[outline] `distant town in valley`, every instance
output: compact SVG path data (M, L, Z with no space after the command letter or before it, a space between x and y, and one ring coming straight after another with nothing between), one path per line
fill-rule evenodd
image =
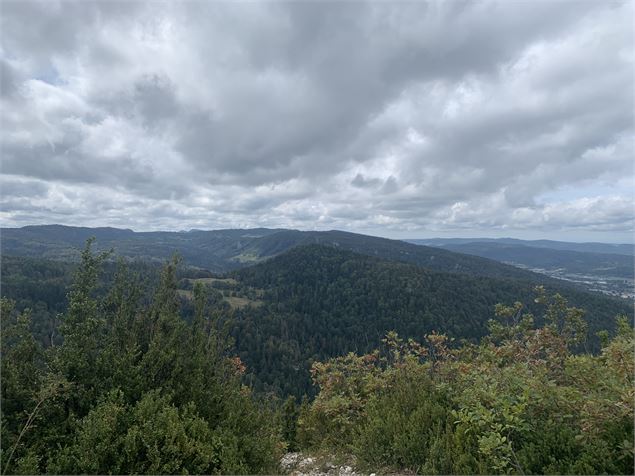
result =
M523 269L573 283L588 290L626 299L635 299L634 258L635 244L581 243L547 240L523 240L507 238L496 239L488 238L452 238L448 239L434 238L408 241L416 244L437 247L452 251L479 256L491 259Z
M622 277L617 277L597 276L589 274L568 273L564 268L549 269L529 267L519 263L509 262L504 262L508 264L537 273L543 274L554 278L572 282L582 286L590 290L613 296L629 299L635 299L635 280Z

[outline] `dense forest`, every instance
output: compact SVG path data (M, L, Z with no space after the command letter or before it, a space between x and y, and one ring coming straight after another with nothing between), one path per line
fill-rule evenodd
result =
M325 246L312 245L294 249L267 262L232 273L245 293L255 289L263 291L258 306L250 306L237 310L232 333L240 356L251 370L250 376L257 389L299 396L315 392L309 380L309 370L312 362L344 354L350 351L369 352L386 332L393 330L406 337L418 339L434 330L445 333L452 338L476 342L488 332L487 324L496 303L517 301L532 302L535 285L532 281L475 277L462 274L437 272L404 263L383 260ZM632 306L626 301L580 291L574 288L549 286L549 291L562 293L574 304L586 309L590 338L584 344L588 350L599 350L599 341L594 333L605 329L614 329L613 317L621 313L632 315ZM530 304L530 309L535 310L537 304Z
M632 469L633 363L632 309L628 302L566 287L537 287L532 280L506 279L442 272L322 245L298 246L265 262L223 276L185 265L176 258L161 267L154 262L116 260L107 252L94 253L90 240L77 263L3 256L2 291L2 473L277 473L281 453L291 449L354 456L361 470L430 473L628 473Z

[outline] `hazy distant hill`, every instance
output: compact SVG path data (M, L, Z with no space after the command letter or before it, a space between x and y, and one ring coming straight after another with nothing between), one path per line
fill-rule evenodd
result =
M546 248L538 248L522 245L515 245L497 242L474 242L462 244L446 244L441 247L447 250L484 257L503 262L514 263L533 268L543 268L549 270L560 269L569 274L583 274L606 277L620 277L634 279L633 255L570 251Z
M2 229L1 244L2 254L64 260L76 260L79 256L79 251L87 238L93 236L97 237L96 250L114 248L116 254L129 257L163 261L178 252L187 264L219 272L223 272L241 268L282 253L291 248L307 244L322 244L381 258L409 263L440 271L461 273L481 276L532 279L536 277L533 273L484 258L455 253L451 251L394 240L338 231L327 231L321 232L292 230L256 229L168 232L140 232L111 228L83 228L54 225Z
M476 243L486 243L506 245L517 245L535 248L583 252L588 253L599 253L616 254L633 256L635 253L635 244L617 244L590 242L582 243L567 242L548 240L524 240L508 238L434 238L432 239L417 239L405 240L412 243L430 246L436 246L448 248L452 246Z

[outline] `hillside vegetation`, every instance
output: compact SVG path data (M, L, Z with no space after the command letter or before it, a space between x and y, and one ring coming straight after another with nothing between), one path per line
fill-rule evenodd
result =
M527 307L508 298L517 290L524 301L524 285L517 283L501 289L503 281L435 272L322 246L300 247L267 262L220 279L192 269L185 276L173 259L155 276L153 265L134 274L122 262L101 279L105 255L93 253L88 242L68 292L66 309L59 317L59 340L41 341L30 310L17 311L12 301L2 298L2 342L0 462L4 474L272 474L280 471L279 462L285 449L354 457L360 471L477 474L630 474L633 466L633 332L626 317L619 318L613 332L599 332L601 351L595 355L585 352L589 326L583 311L539 287L527 296ZM244 385L257 379L288 394L302 389L292 383L303 378L289 363L301 369L306 365L318 395L312 400L266 398ZM62 286L68 271L32 261L27 273ZM231 344L228 330L236 333L238 349L247 349L239 340L252 333L264 347L244 362ZM474 333L468 343L442 333L446 311L451 332ZM232 307L224 297L228 295L263 304ZM382 340L374 335L386 328L404 330L403 339L390 329ZM291 360L277 368L278 353ZM257 368L259 359L269 360L270 368ZM488 300L499 298L506 303L491 307ZM481 315L470 314L470 300ZM319 357L334 352L333 359Z
M258 392L286 396L314 395L315 389L310 382L310 365L317 360L323 360L350 352L368 352L387 331L395 330L404 337L417 339L434 330L445 333L454 338L476 342L487 333L487 322L496 303L519 300L530 302L538 281L479 277L463 273L440 272L400 262L371 257L331 246L308 245L295 247L265 262L225 275L213 276L207 271L180 265L177 269L177 296L183 318L191 323L195 315L194 288L198 282L206 288L208 309L223 316L223 322L235 342L236 352L247 365L246 382ZM2 295L14 300L17 311L31 310L31 330L39 343L45 346L62 343L59 314L67 309L66 291L76 264L27 258L3 257ZM603 329L614 330L613 316L620 313L632 314L632 308L627 301L550 284L548 289L566 296L570 302L587 310L589 338L585 345L589 351L598 351L600 342L594 333ZM158 264L135 261L126 264L131 271L140 275L141 303L149 303L161 276ZM117 266L112 262L105 262L96 295L104 296L115 279Z
M520 301L532 303L534 281L477 277L462 274L437 272L399 262L382 260L327 246L310 245L296 248L266 262L232 273L239 284L237 291L248 295L254 289L264 289L261 305L236 311L232 331L240 357L249 365L251 382L258 390L300 396L305 393L312 394L308 371L312 362L344 354L351 351L368 352L387 331L395 330L404 337L418 339L434 330L445 333L451 337L476 342L488 332L487 324L496 303ZM586 309L590 336L583 346L590 350L599 350L599 342L594 333L604 329L614 330L614 316L621 313L632 316L632 307L627 301L581 291L565 286L548 286L550 292L560 292L574 304ZM531 311L538 306L530 303Z
M395 333L388 333L381 349L362 355L351 354L313 365L312 377L320 390L313 403L302 405L294 432L295 444L300 448L336 454L354 454L362 470L376 472L413 472L419 474L633 474L634 369L634 333L626 318L619 318L617 336L610 342L605 338L601 355L578 354L571 352L585 336L581 310L571 307L558 295L549 297L540 289L537 298L542 307L542 327L534 327L534 316L526 311L521 303L496 308L496 319L490 322L490 335L479 344L453 348L447 336L435 333L427 334L421 341L403 340Z
M68 261L79 261L79 251L87 238L96 237L96 249L101 251L113 249L118 256L163 262L177 252L186 264L220 273L246 267L285 252L294 247L311 244L320 244L371 256L413 264L434 270L492 277L527 279L547 282L548 278L491 260L394 240L338 231L308 231L263 229L168 232L136 232L112 228L83 228L54 225L2 229L2 255L45 258Z

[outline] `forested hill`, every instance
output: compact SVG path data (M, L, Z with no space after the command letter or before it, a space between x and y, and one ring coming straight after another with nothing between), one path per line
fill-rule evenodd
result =
M309 244L322 244L380 258L413 264L437 271L454 272L480 276L546 280L530 272L488 259L400 241L339 231L310 231L259 229L173 232L140 232L111 228L81 228L55 225L2 229L1 240L2 254L7 255L44 258L71 261L79 259L79 251L88 237L96 236L95 250L114 249L117 255L154 261L164 262L176 252L182 256L186 264L219 273L242 268L282 253L294 247Z
M114 249L116 255L153 261L164 262L176 253L180 254L186 263L218 272L226 271L241 266L240 261L234 258L241 250L255 239L277 231L266 229L201 231L197 230L186 232L136 232L127 229L74 227L58 225L44 225L40 226L27 226L20 228L2 228L1 234L2 255L45 258L55 260L79 261L80 251L89 237L96 237L95 251Z
M295 248L266 262L231 273L237 283L236 293L262 293L257 306L248 306L236 311L233 332L237 348L251 375L252 383L259 389L299 395L311 391L309 372L311 362L351 352L369 352L387 331L396 330L402 337L419 339L434 330L458 339L467 338L475 341L487 333L486 323L492 318L496 303L533 302L535 283L522 280L476 277L461 274L436 272L407 264L379 259L327 246L311 245ZM622 313L632 315L632 309L626 301L580 291L566 287L548 286L549 292L561 292L572 304L586 309L589 326L590 346L595 346L594 335L599 329L613 329L615 315Z
M438 248L416 245L399 240L394 240L334 230L326 232L307 232L291 231L281 232L261 238L257 243L268 243L284 237L289 243L293 237L297 238L294 246L313 244L319 244L387 260L397 261L415 265L437 271L467 274L475 276L526 279L543 279L536 274L485 258L443 250Z

